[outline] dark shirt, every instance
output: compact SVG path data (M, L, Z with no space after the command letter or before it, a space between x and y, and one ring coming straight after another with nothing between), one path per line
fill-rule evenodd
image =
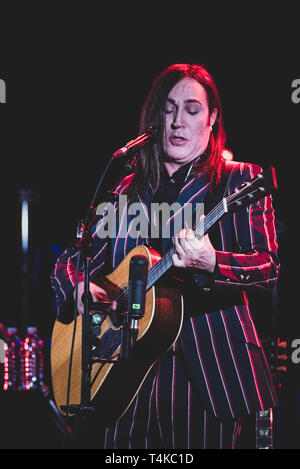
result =
M161 178L160 185L158 189L153 198L153 202L159 203L166 202L170 204L174 203L177 199L180 191L183 186L189 170L192 162L190 162L181 167L170 176L169 176L165 167Z
M165 168L161 177L160 184L158 189L156 193L154 194L152 202L160 204L164 202L170 205L174 203L178 198L179 193L183 186L187 178L189 171L191 167L191 162L189 162L181 167L170 176ZM162 219L162 214L163 213L159 212L159 218L158 222L160 231L160 237L151 239L151 246L155 249L159 251L161 250L161 241Z
M162 204L164 201L170 205L176 201L182 188L187 181L191 171L193 162L189 162L181 167L170 176L165 168L162 174L159 187L153 198L152 202ZM206 292L211 291L217 266L216 264L215 272L211 274L207 272L201 272L199 271L192 273L192 271L173 268L170 272L173 279L176 278L182 281L187 285L192 285L196 283L202 290L202 292ZM162 251L161 246L162 241L161 236L158 238L151 238L151 247L160 252ZM160 235L161 233L162 225L161 212L159 212L159 223Z

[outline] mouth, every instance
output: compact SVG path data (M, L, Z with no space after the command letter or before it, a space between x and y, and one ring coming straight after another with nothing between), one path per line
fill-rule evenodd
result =
M184 145L187 141L187 139L181 136L177 135L171 135L169 139L169 140L171 144L176 146L180 146Z

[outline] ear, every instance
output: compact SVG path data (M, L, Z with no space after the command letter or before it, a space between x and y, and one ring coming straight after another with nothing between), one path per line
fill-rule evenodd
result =
M218 111L215 107L212 111L211 115L210 116L210 125L212 128L216 120Z

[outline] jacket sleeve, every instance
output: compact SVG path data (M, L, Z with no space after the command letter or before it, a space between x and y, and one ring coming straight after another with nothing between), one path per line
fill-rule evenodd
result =
M219 223L223 250L216 250L216 268L214 274L208 278L208 290L213 286L222 285L228 285L246 288L252 286L270 289L278 278L280 265L277 254L278 248L275 226L275 216L272 201L272 196L268 195L255 203L232 214L226 214ZM238 170L234 176L228 192L232 193L243 181L251 179L261 172L261 168L257 165L241 163ZM230 217L232 226L231 231L234 240L227 239L229 235L226 229L225 217ZM234 251L227 247L235 245Z
M77 279L78 277L78 282L84 280L83 263L81 259L78 259L79 251L72 247L67 249L59 256L51 273L51 283L55 294L58 316L62 312L63 308L73 306L73 294ZM105 264L108 245L108 241L103 239L98 238L95 229L91 251L90 276L91 281L101 270Z
M62 311L69 308L74 305L73 294L77 278L79 282L84 280L83 261L78 262L78 258L79 254L78 250L72 247L65 250L61 256L57 260L51 274L51 283L55 293L58 317ZM110 268L110 260L108 256L110 252L110 248L111 244L109 240L113 235L108 226L114 226L114 218L119 210L118 201L99 204L96 212L99 216L99 220L93 227L91 231L92 237L92 242L90 250L90 255L91 259L90 266L90 280L92 281L99 276L101 271L105 268ZM114 194L122 194L130 184L133 175L124 178L114 190Z

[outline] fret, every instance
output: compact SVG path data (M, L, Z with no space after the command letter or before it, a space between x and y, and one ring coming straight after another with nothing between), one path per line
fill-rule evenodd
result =
M208 213L204 219L199 220L197 224L194 228L194 232L196 237L205 235L213 225L226 213L230 211L235 211L244 206L248 206L255 201L260 199L277 188L275 173L274 168L270 167L270 168L261 173L250 181L242 184L236 191L224 198ZM155 283L172 265L172 255L176 252L174 246L171 247L153 267L148 270L148 277L147 290L151 288Z
M176 252L176 251L173 245L162 257L154 266L149 269L148 274L147 290L151 288L159 278L161 278L171 267L173 263L172 261L172 257ZM200 220L194 229L195 236L202 236L207 233L212 226L223 216L225 212L224 207L224 201L222 200L204 219Z

